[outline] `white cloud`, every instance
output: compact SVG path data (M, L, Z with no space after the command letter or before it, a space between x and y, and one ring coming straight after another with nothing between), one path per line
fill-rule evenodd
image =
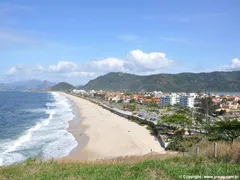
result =
M230 66L231 69L240 69L240 59L238 58L234 58L232 61L232 62Z
M8 69L7 74L8 75L12 75L16 74L17 70L16 67L12 67Z
M65 76L70 77L81 77L94 76L95 74L95 72L83 72L79 71L81 72L72 72L64 74Z
M128 53L126 57L122 59L119 59L114 57L108 58L101 60L92 61L88 63L87 64L87 69L88 67L91 71L106 72L117 71L137 73L141 74L147 71L149 71L147 72L159 70L164 68L168 68L175 64L175 62L166 58L166 54L160 52L156 52L146 53L140 50L133 50Z
M166 58L166 54L159 52L157 52L145 53L140 50L133 50L129 52L126 59L128 62L133 63L133 67L137 68L137 70L143 71L152 70L156 70L164 68L167 68L173 65L174 65L175 62Z
M67 79L71 82L75 82L77 85L81 82L86 82L86 81L109 72L125 72L137 74L144 74L159 73L174 65L176 62L167 58L166 54L159 52L153 52L147 53L140 50L132 50L123 58L110 57L100 60L96 60L81 64L76 64L70 61L61 61L56 64L54 64L47 66L43 66L39 64L33 65L34 66L28 65L20 65L14 66L9 68L5 74L8 79L12 78L13 80L20 79L30 79L34 78L43 80L47 79L48 80L57 82L62 81Z
M36 70L41 72L45 71L45 69L42 65L38 64Z
M52 72L56 72L63 73L72 72L76 70L77 69L77 65L75 63L68 61L61 61L56 65L50 65L49 67L49 71Z
M230 65L227 65L223 66L219 69L228 70L240 70L240 59L239 58L236 58L232 59L232 60Z
M6 72L7 75L9 76L13 76L18 74L22 72L26 72L30 70L26 69L25 69L24 65L20 64L18 64L18 65L10 67Z
M92 61L88 63L87 62L87 67L91 68L91 70L100 71L104 72L107 71L125 71L124 65L124 61L117 58L107 58L102 60L96 61Z
M37 76L38 72L36 69L36 67L33 67L29 68L23 65L24 64L19 64L14 66L13 66L6 70L4 78L6 82L18 81L22 81L24 80L33 78L33 75L36 74Z

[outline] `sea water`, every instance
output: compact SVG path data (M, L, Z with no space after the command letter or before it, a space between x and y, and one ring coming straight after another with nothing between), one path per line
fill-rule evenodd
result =
M45 159L58 158L68 155L72 149L76 148L77 143L71 133L67 131L69 125L69 121L74 118L74 114L72 110L72 105L70 101L62 95L55 93L42 93L20 92L0 92L0 165L7 165L22 162L29 158Z

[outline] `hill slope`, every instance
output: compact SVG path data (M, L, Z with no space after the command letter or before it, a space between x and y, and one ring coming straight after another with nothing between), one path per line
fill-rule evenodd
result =
M239 171L240 165L223 161L219 162L211 158L196 156L177 157L164 159L158 158L153 155L152 159L135 163L139 158L139 157L132 158L132 162L133 163L127 163L120 159L122 163L114 161L104 162L99 161L96 163L78 163L74 162L70 163L60 163L52 161L48 161L36 162L30 159L25 163L9 166L0 166L0 173L1 179L17 179L21 180L24 179L28 180L37 179L53 180L68 179L99 179L110 180L114 179L119 180L125 179L129 180L136 179L146 180L155 179L172 179L177 180L186 179L181 176L239 176ZM131 159L129 156L128 159Z
M90 81L82 88L87 90L91 89L98 90L110 90L133 91L142 91L140 90L148 91L152 91L156 90L173 92L188 91L204 90L211 91L231 91L233 92L240 91L240 71L235 71L231 72L222 72L200 73L191 73L169 74L160 74L144 76L140 76L131 74L123 73L109 73L103 76L102 76Z
M64 82L61 82L51 87L51 90L54 91L67 90L76 88L74 86L68 83Z

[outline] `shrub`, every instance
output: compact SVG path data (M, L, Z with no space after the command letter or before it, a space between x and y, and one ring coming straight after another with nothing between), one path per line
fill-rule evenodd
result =
M190 150L190 148L197 144L197 143L201 141L202 137L200 136L193 136L191 137L183 138L179 137L175 138L168 146L166 149L167 150L177 151L182 152L186 152Z

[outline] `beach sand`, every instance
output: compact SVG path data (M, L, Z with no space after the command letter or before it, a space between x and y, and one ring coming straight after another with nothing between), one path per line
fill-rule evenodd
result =
M114 157L136 155L143 155L151 153L151 149L154 152L163 154L165 151L160 145L158 141L150 133L146 128L117 115L91 102L84 99L67 94L60 93L69 99L74 103L76 118L70 122L70 125L68 131L72 133L78 143L78 147L72 150L70 154L61 160L92 160L114 158ZM78 115L80 112L80 116Z

